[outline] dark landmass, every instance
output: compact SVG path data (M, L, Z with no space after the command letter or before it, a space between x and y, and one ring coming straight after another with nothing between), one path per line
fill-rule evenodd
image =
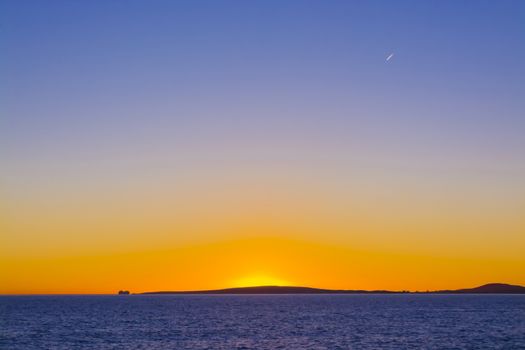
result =
M525 287L517 285L513 285L498 283L490 283L492 284L487 284L477 287L468 289L448 290L435 291L430 293L449 294L525 294Z
M498 283L493 283L469 289L447 290L420 292L397 291L379 290L342 290L322 289L306 287L282 286L264 286L248 287L232 288L213 290L189 291L160 291L141 293L142 294L396 294L409 293L432 294L525 294L525 287L521 286Z
M351 294L374 293L398 293L400 292L385 291L379 290L375 291L357 290L334 290L305 287L285 286L256 286L254 287L247 287L231 288L215 290L191 291L167 291L147 292L141 294Z

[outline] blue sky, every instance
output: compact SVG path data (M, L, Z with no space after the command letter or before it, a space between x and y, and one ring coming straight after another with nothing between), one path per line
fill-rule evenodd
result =
M67 127L80 134L100 125L115 129L139 128L160 122L174 127L195 123L215 128L225 124L235 128L253 124L262 127L282 123L301 128L304 120L314 129L323 123L371 125L375 129L399 127L412 134L429 127L476 138L489 131L504 139L518 137L516 127L522 128L524 55L523 33L524 5L517 1L485 2L463 1L437 2L346 2L328 1L287 2L135 1L126 2L110 1L77 2L61 1L5 1L3 5L2 43L6 54L2 60L4 120L9 130L7 137L14 142L26 136L36 142L47 135L63 137ZM393 51L396 55L386 64L386 56Z

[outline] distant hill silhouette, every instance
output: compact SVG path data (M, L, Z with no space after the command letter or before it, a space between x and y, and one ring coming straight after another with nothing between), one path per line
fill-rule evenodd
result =
M513 285L498 283L490 283L477 287L468 289L448 290L437 291L433 293L443 293L466 294L525 294L525 287L517 285Z
M189 291L160 291L141 293L142 294L373 294L393 294L410 293L406 291L370 290L336 290L294 286L256 286L254 287L246 287L232 288L213 290ZM493 283L469 289L443 290L424 292L414 292L417 293L442 294L525 294L525 287L521 286L498 283Z
M192 291L167 291L147 292L141 294L334 294L343 293L347 294L352 293L396 293L396 292L377 290L379 291L351 290L334 290L305 287L293 286L256 286L252 287L247 287L231 288L214 290Z

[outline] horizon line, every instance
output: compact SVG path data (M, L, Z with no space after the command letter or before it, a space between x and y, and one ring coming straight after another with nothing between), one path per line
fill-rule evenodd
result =
M415 290L403 289L399 290L379 289L340 289L320 288L307 286L291 285L260 285L222 288L212 289L190 290L162 290L134 292L124 289L112 292L66 293L55 292L45 293L0 293L0 296L49 295L113 295L119 292L127 292L134 295L161 294L228 294L227 291L237 292L268 288L279 289L296 289L301 290L296 294L304 294L308 291L312 294L318 293L331 294L335 294L339 293L344 294L357 293L368 294L388 294L427 293L438 293L457 292L464 293L470 290L474 290L482 288L512 288L523 289L521 292L525 293L525 286L521 285L498 282L492 282L483 284L470 288L426 290ZM287 290L286 294L294 294Z

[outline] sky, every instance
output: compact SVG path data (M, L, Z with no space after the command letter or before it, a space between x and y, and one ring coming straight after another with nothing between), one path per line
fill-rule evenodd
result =
M525 3L521 1L119 1L4 1L0 8L0 293L113 293L121 288L133 291L208 289L265 284L298 285L324 288L421 290L469 287L493 281L525 285Z

